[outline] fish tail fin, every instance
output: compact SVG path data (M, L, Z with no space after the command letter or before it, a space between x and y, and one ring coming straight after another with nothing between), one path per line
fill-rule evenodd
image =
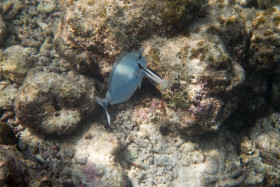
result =
M107 118L107 119L110 126L111 122L110 116L107 109L108 105L108 101L106 99L102 99L96 96L95 95L95 99L99 105L101 105L105 110Z

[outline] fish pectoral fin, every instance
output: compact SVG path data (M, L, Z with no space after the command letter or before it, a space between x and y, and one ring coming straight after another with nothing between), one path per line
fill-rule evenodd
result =
M106 99L102 99L96 96L95 95L95 99L99 105L101 105L105 110L107 118L107 119L110 126L111 122L110 116L107 109L108 105L108 101Z

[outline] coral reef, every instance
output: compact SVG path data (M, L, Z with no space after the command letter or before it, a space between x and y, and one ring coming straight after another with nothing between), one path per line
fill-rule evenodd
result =
M280 31L279 27L280 23L280 7L276 6L269 9L262 11L256 13L256 18L253 20L252 25L251 33L249 54L250 54L249 63L250 67L255 70L260 71L263 73L273 73L279 71L280 51L279 47L280 43Z
M237 91L244 81L245 72L227 50L233 43L224 45L229 35L224 34L236 27L231 33L238 32L244 27L245 23L242 19L237 17L239 8L227 8L232 15L227 21L227 15L214 13L218 5L205 6L203 10L209 8L215 19L211 18L206 19L199 24L191 25L189 31L184 28L188 24L195 14L193 10L198 10L202 7L202 3L196 3L192 1L176 2L165 1L160 4L153 1L148 3L144 11L137 10L148 2L132 2L127 5L120 4L120 2L102 2L64 1L63 7L67 7L64 12L55 41L55 47L60 56L70 61L75 61L77 68L82 72L84 70L103 75L108 71L108 64L102 62L113 59L123 50L129 50L140 46L145 49L144 53L147 57L149 66L171 82L171 89L167 90L167 93L163 93L168 115L165 122L159 122L159 124L167 125L172 121L171 125L190 133L201 133L216 130L225 119L237 109L238 97ZM221 25L220 38L214 33L209 35L205 29L216 26ZM236 43L235 50L230 51L236 53L244 47L245 43L240 46ZM176 37L172 35L173 28L183 36ZM157 7L152 16L148 14L151 7ZM93 64L99 64L100 72L96 69ZM230 25L223 31L222 25ZM185 32L189 32L189 36L184 36ZM169 120L175 115L176 120ZM241 37L237 34L232 41L236 38ZM168 31L170 37L165 37ZM175 7L176 11L172 11Z
M269 186L274 185L279 185L280 183L279 172L280 174L280 162L279 158L280 154L280 146L279 123L280 117L279 113L273 113L269 116L261 119L259 119L249 133L249 136L244 138L240 145L241 157L243 163L247 174L245 182L246 185L256 185L265 184Z
M98 64L100 68L106 68L100 72L109 71L106 67L111 65L103 62L112 62L121 51L131 50L139 48L142 41L154 34L163 34L175 32L178 28L182 28L190 22L198 11L201 5L201 1L186 1L182 0L178 1L165 0L160 3L156 0L146 1L136 0L138 1L108 1L82 0L76 1L64 0L62 2L63 14L55 41L55 47L60 56L72 62L81 72L85 72L93 64Z
M202 133L206 131L211 131L216 130L219 126L236 108L238 101L238 96L237 91L244 81L245 77L244 71L240 65L230 57L219 38L213 37L210 41L205 35L193 34L190 38L185 37L173 38L173 40L157 39L153 38L145 44L147 51L147 60L152 63L150 66L169 80L171 86L163 95L167 108L167 118L166 122L158 122L160 123L171 124L188 133ZM173 118L177 118L176 122Z
M0 143L16 144L21 153L14 147L0 145L0 185L51 186L248 186L252 185L263 186L279 185L279 112L279 86L279 1L243 0L161 0L114 1L88 0L30 0L26 1L14 0L2 0L0 4ZM148 67L170 82L170 87L164 91L144 80L141 86L128 102L108 107L113 121L111 128L106 126L106 115L98 111L93 95L103 95L107 89L107 83L112 64L122 51L133 51L143 48ZM18 137L18 143L8 138L13 133Z
M95 87L94 81L76 73L77 72L71 72L60 74L53 72L41 72L36 69L30 72L18 94L15 101L14 108L18 119L23 125L34 128L42 133L49 134L54 134L61 135L70 133L78 127L85 118L95 110L95 104L94 97Z

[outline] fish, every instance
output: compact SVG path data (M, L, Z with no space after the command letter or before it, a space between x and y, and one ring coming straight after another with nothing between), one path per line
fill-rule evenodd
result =
M108 90L104 99L103 99L95 95L95 99L99 105L101 105L105 110L109 127L111 124L111 119L108 110L108 104L112 105L122 103L128 101L134 93L136 89L141 87L142 79L146 76L152 82L156 84L160 84L162 88L166 89L168 86L168 81L163 80L155 73L147 68L147 64L146 59L143 55L143 50L135 52L123 52L115 62L114 62L109 78Z

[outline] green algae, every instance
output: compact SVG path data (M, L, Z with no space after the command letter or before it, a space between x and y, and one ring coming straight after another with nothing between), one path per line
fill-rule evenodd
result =
M170 98L169 103L170 107L175 108L173 109L179 108L185 110L183 109L188 109L190 106L190 102L187 95L188 95L187 92L180 91L179 88L178 90L174 90Z

